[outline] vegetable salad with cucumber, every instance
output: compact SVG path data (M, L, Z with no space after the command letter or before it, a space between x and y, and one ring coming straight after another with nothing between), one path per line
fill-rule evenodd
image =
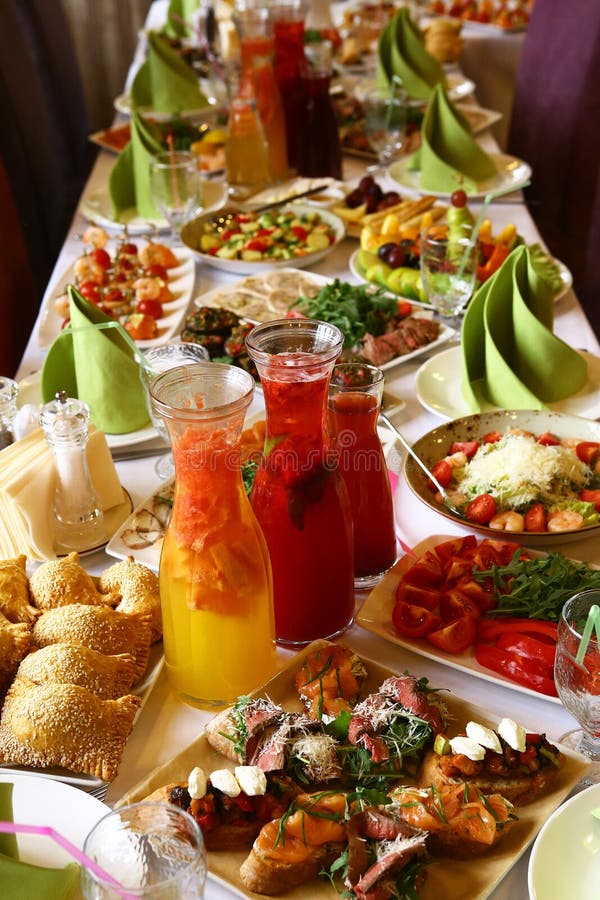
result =
M223 259L252 261L289 260L327 249L336 239L335 231L317 212L303 213L290 209L263 213L247 212L232 213L226 217L216 217L204 225L204 232L200 239L200 251Z

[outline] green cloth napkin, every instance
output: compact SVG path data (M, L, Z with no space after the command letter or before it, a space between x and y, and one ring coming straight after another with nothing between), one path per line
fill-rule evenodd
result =
M471 412L479 412L484 398L499 408L543 409L547 403L561 400L576 393L587 381L587 365L583 357L553 333L553 292L549 283L542 278L533 264L528 246L521 246L513 250L499 270L478 290L467 309L462 330L462 392Z
M165 149L160 140L158 129L150 123L144 121L138 113L132 112L130 125L131 140L120 154L111 172L109 180L109 191L115 220L120 221L128 211L135 210L140 217L151 220L162 218L153 201L150 184L150 162L155 155Z
M192 25L195 12L199 7L199 0L170 0L167 16L167 21L163 30L168 37L175 38L183 38L191 36L192 30L184 25L180 20Z
M0 839L0 895L3 900L32 900L37 897L46 900L68 900L76 895L79 883L80 869L76 863L71 863L60 869L43 867L19 861L17 835L1 834ZM12 800L13 783L3 782L0 786L0 821L14 822Z
M147 36L148 42L148 50L146 59L136 74L131 89L131 97L133 108L144 107L159 113L174 114L187 110L198 110L208 105L208 101L200 89L197 74L169 44L167 39L157 32L149 32Z
M411 19L406 7L402 7L383 30L380 35L378 43L377 78L379 85L383 88L391 88L394 74L401 79L403 87L411 98L421 100L428 100L435 85L439 84L446 85L445 73L439 62L426 50L423 35L417 26Z
M118 434L136 431L148 423L149 415L146 403L146 393L140 375L140 368L133 351L126 338L119 332L120 328L94 329L89 325L114 321L96 306L87 302L73 286L67 288L70 300L70 320L73 331L64 331L49 348L42 370L41 382L42 402L50 401L58 390L65 390L70 397L78 397L89 405L91 421L101 430L110 434Z
M438 85L434 90L421 127L421 146L409 160L408 169L420 171L420 185L421 189L450 194L460 186L469 194L477 191L480 183L497 175L497 169L492 159L476 142L466 120L448 98L442 86Z

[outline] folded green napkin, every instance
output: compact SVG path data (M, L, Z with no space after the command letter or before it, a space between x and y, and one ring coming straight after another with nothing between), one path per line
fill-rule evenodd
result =
M208 105L208 101L200 89L197 74L182 58L178 52L169 45L168 40L157 32L149 32L147 36L148 42L148 50L146 59L136 74L131 89L131 97L133 108L144 107L159 113L174 114L187 110L198 110Z
M382 88L391 87L394 75L401 79L403 87L411 99L428 100L435 85L440 84L445 85L446 81L443 68L438 61L426 50L423 34L411 19L406 7L402 7L382 31L378 42L377 81Z
M140 217L148 219L160 219L161 215L153 202L150 184L150 161L158 153L166 149L161 143L158 128L142 119L137 113L133 111L130 124L131 140L120 154L111 172L109 180L109 192L115 219L119 221L127 211L135 210Z
M408 169L420 171L420 185L421 189L450 194L460 186L468 193L475 192L481 182L494 177L498 171L492 159L476 142L465 118L451 102L442 87L438 85L434 90L421 126L421 146L409 160Z
M553 333L553 292L550 284L540 276L533 263L528 247L521 246L513 250L501 267L476 293L468 307L462 330L462 393L471 411L476 413L482 409L484 399L500 408L543 409L547 403L561 400L574 394L586 383L587 365L583 357Z
M89 325L114 321L97 307L87 302L73 286L67 288L70 300L70 321L72 329L62 332L49 348L42 370L41 383L42 401L47 402L54 398L57 391L65 390L70 397L77 397L89 405L91 421L102 431L112 434L129 433L146 425L149 420L145 391L140 376L140 368L130 344L120 332L121 326L102 330L88 327Z
M192 29L187 27L183 22L191 25L193 21L194 15L199 6L199 0L170 0L167 15L167 21L163 30L166 35L172 38L180 38L189 37L192 33Z
M71 863L60 869L42 867L20 861L16 835L2 834L0 838L0 895L3 900L33 900L33 898L44 898L44 900L68 900L76 895L79 883L80 869L76 863ZM14 785L4 781L0 786L0 821L13 822L12 790Z

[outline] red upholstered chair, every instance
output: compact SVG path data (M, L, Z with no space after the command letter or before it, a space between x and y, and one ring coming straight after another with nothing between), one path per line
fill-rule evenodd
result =
M533 171L532 184L526 193L528 206L545 241L554 255L565 262L573 272L575 289L597 334L600 334L600 267L596 261L600 228L600 3L588 0L536 0L524 44L518 72L508 150L531 163Z

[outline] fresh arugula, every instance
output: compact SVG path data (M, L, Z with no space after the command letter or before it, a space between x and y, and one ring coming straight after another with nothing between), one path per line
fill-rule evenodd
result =
M600 588L600 570L592 568L584 562L573 561L554 551L543 557L523 560L519 550L506 566L493 566L487 570L473 569L473 576L477 581L492 577L498 604L487 616L510 616L558 621L564 603L573 594L584 590Z
M367 333L377 336L383 334L392 319L397 315L398 309L397 299L390 296L379 290L373 291L364 286L357 286L335 279L332 283L325 285L313 298L301 297L295 304L304 315L335 325L345 334L344 348L350 349L356 346Z

